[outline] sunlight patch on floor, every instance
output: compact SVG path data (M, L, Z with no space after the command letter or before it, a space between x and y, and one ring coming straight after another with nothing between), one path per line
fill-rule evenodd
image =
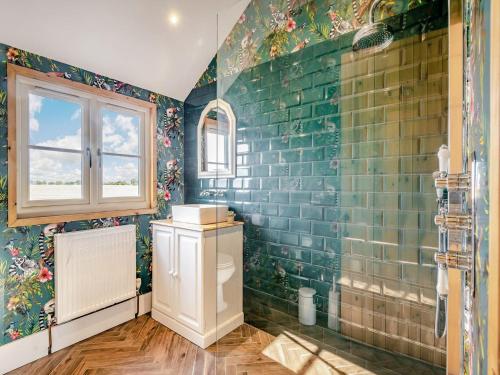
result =
M297 374L315 375L332 374L376 374L364 368L333 352L324 349L320 349L317 345L301 337L287 331L285 331L274 339L261 353Z

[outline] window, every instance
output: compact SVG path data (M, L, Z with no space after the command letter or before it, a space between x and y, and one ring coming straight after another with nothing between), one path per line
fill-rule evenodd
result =
M234 147L235 143L235 131L236 121L230 105L221 99L210 101L200 116L198 127L198 174L198 178L229 177L234 177L235 173Z
M50 77L44 74L9 64L9 225L26 225L54 221L56 215L58 221L64 221L142 213L151 213L155 211L156 160L154 145L156 105L57 77Z

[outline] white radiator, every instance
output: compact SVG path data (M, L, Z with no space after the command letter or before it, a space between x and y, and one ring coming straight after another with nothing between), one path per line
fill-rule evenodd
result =
M135 296L136 292L136 229L134 225L124 225L115 227L55 234L55 307L57 323L59 324L104 308Z

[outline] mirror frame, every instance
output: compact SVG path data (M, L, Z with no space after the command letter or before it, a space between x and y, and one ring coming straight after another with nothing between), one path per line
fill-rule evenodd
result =
M220 177L233 178L237 175L235 173L236 169L236 155L235 151L236 147L236 119L233 111L229 103L221 99L216 99L209 102L201 113L197 128L197 154L198 178L216 178ZM201 143L203 138L202 134L205 117L211 110L217 109L218 107L226 113L229 121L228 127L229 131L228 153L229 161L229 169L225 171L203 171L202 166Z

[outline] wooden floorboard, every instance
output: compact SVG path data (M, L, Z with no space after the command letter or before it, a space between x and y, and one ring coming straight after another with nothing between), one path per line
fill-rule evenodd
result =
M242 325L205 350L200 348L154 320L149 315L145 315L57 352L11 372L12 375L30 374L39 375L73 374L77 375L106 374L132 374L233 375L302 374L313 375L334 374L338 375L351 374L361 375L366 374L396 374L383 362L368 362L362 358L345 355L334 349L330 351L318 347L305 338L288 334L280 334L278 338L247 324Z

